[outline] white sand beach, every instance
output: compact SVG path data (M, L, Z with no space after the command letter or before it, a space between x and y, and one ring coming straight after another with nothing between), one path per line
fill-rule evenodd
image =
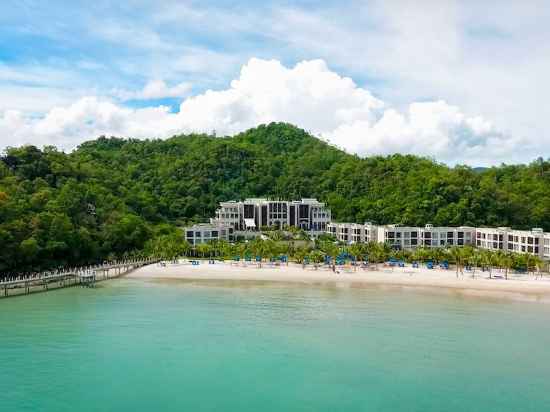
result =
M181 261L176 264L167 263L165 267L157 264L144 267L128 274L127 278L150 280L224 281L288 282L287 283L348 285L354 287L373 285L423 288L470 295L544 302L550 303L550 278L535 278L534 276L509 274L508 280L503 279L505 274L493 269L493 276L499 276L490 280L488 272L477 270L473 278L471 272L465 272L457 278L455 270L413 268L409 265L404 268L391 268L379 265L378 270L356 268L339 268L334 272L326 266L317 268L291 263L287 265L274 266L264 263L260 269L255 263L242 264L244 263L218 262L212 264L201 260L199 265L193 265L187 261Z

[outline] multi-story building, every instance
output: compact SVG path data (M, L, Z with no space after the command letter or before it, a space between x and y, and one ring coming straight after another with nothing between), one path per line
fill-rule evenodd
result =
M457 227L435 227L430 224L420 229L420 244L425 247L444 247L457 246L472 245L474 242L476 230L474 227L463 226Z
M530 231L520 230L513 230L508 227L501 227L497 228L476 228L476 244L479 248L494 250L500 250L521 253L528 253L536 255L542 258L545 258L545 238L548 239L549 234L545 234L541 228L534 228Z
M419 247L425 247L429 248L440 247L445 247L457 245L460 246L473 244L475 233L475 228L471 227L437 227L429 224L424 227L413 227L394 225L386 225L378 227L378 241L382 243L387 243L395 249L413 249Z
M353 243L365 243L377 240L377 228L369 223L365 224L349 223L329 223L327 226L327 233L332 234L338 241Z
M185 235L185 239L193 246L203 243L207 243L214 240L219 240L234 241L234 231L232 227L220 224L196 224L192 226L183 228Z
M476 228L476 240L475 245L479 248L491 250L506 250L505 245L505 239L507 231L511 228L501 227L497 228Z
M237 231L251 230L256 231L264 227L273 227L282 228L286 226L292 226L316 233L324 232L331 220L331 211L325 204L314 199L304 199L293 201L272 200L259 198L260 199L249 199L239 202L233 201L221 202L215 218L211 219L211 223L220 223L231 227Z
M421 245L420 236L420 228L416 227L411 227L396 225L384 225L376 227L377 236L376 241L389 244L393 249L413 249Z
M544 233L543 240L543 258L547 260L550 260L550 233Z

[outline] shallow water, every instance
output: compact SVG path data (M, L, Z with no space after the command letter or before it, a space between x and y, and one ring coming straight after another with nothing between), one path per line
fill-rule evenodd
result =
M313 287L271 284L230 286L175 282L157 284L125 279L104 283L97 289L74 288L0 301L0 411L260 411L550 411L550 305L493 300L383 288Z

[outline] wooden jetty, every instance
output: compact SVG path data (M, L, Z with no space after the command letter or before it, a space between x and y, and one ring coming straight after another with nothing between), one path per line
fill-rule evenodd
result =
M35 274L28 276L18 276L14 278L10 278L0 281L0 298L14 296L19 296L72 286L95 287L96 282L102 281L119 277L132 271L140 267L157 262L155 259L144 259L119 262L87 267L71 269L53 272L46 272Z

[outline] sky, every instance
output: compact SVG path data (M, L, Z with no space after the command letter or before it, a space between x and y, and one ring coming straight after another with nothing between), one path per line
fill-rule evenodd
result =
M3 0L0 4L0 150L25 144L52 145L67 151L101 135L140 138L164 138L181 133L202 132L231 135L269 121L288 121L347 151L361 156L407 153L430 157L441 163L483 166L534 161L538 157L550 158L546 123L550 116L550 105L545 101L550 92L550 8L546 1L391 0L379 1L207 1L65 1Z

